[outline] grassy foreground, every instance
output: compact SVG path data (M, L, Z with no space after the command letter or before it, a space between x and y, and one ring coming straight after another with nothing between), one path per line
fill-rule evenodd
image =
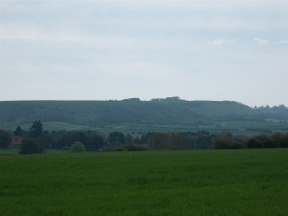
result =
M188 151L158 151L136 152L110 152L75 154L19 155L0 155L0 215L12 216L19 215L78 215L152 215L235 215L287 215L288 209L288 149L260 149L262 150Z

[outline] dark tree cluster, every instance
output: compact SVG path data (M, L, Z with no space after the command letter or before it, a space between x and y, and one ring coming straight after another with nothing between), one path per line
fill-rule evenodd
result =
M245 136L234 136L230 133L226 133L228 134L223 134L219 135L214 138L214 148L217 149L238 149L245 148L246 144L248 138Z
M125 134L115 131L108 134L101 134L95 131L87 130L89 131L53 131L50 133L47 131L43 131L43 126L40 120L33 122L29 131L23 130L18 126L14 132L0 130L0 148L8 148L14 138L20 137L24 138L19 149L19 154L36 154L45 152L45 150L50 148L59 149L71 149L71 146L76 143L81 143L84 147L86 151L111 150L144 150L148 148L153 149L230 149L253 148L284 148L288 147L288 134L282 133L275 133L270 135L262 134L252 137L248 137L239 135L235 136L230 133L214 135L206 131L190 132L169 132L165 133L159 132L151 132L140 134Z
M43 126L40 120L39 120L32 123L29 131L22 130L19 125L13 133L4 130L0 130L0 148L7 148L10 146L13 139L15 140L21 137L23 138L20 146L19 147L19 154L36 154L45 152L45 150L49 148L60 149L69 149L75 142L79 142L83 144L87 151L95 151L100 149L104 147L107 143L106 139L106 135L103 135L96 132L88 131L69 131L71 132L63 131L52 131L51 133L43 130Z
M41 137L43 134L43 128L42 124L40 120L36 121L35 121L32 125L30 129L30 137L33 138Z
M25 138L22 142L19 149L19 154L40 154L44 152L45 150L45 146L41 141L41 139L43 135L43 128L42 124L40 120L36 120L38 121L34 121L30 129L28 137L27 134ZM18 126L14 132L14 135L17 136L23 134L23 130Z
M282 133L274 133L270 135L264 134L262 134L248 138L249 137L234 136L230 134L226 134L217 136L214 140L214 148L219 149L229 149L250 148L287 148L288 146L288 134Z
M65 149L70 149L70 148L75 142L79 142L85 146L86 151L96 151L102 148L106 143L106 139L105 135L90 131L54 131L51 133L49 133L43 136L42 141L48 147L46 148Z
M203 131L199 131L195 133L191 132L176 132L164 133L156 132L152 133L150 132L140 137L136 137L134 141L135 144L148 144L148 146L152 149L209 149L213 148L213 139L214 135L210 134L209 132Z
M276 119L280 121L287 122L288 116L288 108L284 105L282 104L278 106L274 106L272 107L268 106L268 105L264 107L265 106L257 107L259 108L255 107L253 108L258 111L259 114L257 115L262 119Z
M247 148L287 148L288 146L288 134L279 133L275 133L271 135L262 134L251 138L247 141Z

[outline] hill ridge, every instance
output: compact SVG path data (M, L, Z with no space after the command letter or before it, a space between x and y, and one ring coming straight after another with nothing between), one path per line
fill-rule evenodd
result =
M46 122L60 122L83 125L94 127L101 127L113 124L135 124L158 125L198 125L213 124L220 121L243 120L263 120L268 117L282 119L288 119L288 112L285 111L283 116L276 112L272 117L269 112L261 112L246 105L239 102L231 101L190 101L172 98L168 99L153 99L149 101L142 101L136 98L120 100L65 100L4 101L0 101L0 128L5 128L39 120Z

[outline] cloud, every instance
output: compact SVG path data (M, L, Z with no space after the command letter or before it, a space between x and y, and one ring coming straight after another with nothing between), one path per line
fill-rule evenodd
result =
M235 39L215 39L217 40L210 41L207 43L208 45L215 46L220 46L226 44L234 43L235 41Z
M215 40L208 43L212 45L217 45L218 46L223 44L224 42L224 40L222 39L218 40Z
M276 42L277 45L284 44L288 44L288 39L286 40L280 40Z
M266 45L269 41L270 40L258 38L254 38L254 41L259 45Z

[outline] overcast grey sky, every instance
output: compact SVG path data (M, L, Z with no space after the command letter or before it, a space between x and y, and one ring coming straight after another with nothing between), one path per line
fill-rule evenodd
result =
M137 97L143 100L177 95L186 100L230 100L241 102L250 106L288 104L288 1L145 1L6 1L0 0L0 100L104 100Z

